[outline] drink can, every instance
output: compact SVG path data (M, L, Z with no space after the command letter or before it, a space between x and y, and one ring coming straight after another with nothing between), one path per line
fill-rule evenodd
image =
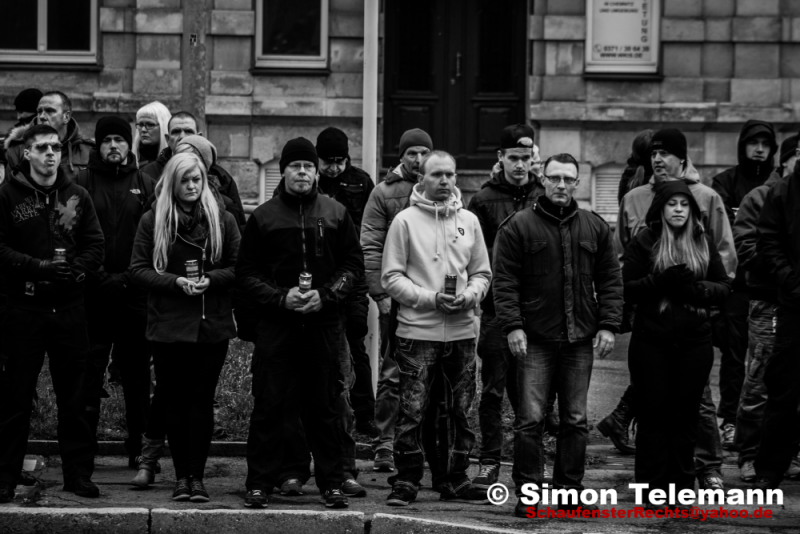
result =
M197 260L189 260L185 262L186 276L188 280L194 283L200 282L200 274L198 262Z
M299 292L304 293L311 290L312 281L312 277L311 273L306 272L302 272L299 276Z
M66 249L62 248L58 248L54 249L53 261L66 261Z
M445 275L444 292L447 295L456 296L457 280L457 275Z

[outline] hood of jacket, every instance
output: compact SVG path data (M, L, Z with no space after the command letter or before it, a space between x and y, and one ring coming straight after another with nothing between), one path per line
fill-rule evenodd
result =
M100 173L105 177L115 175L125 175L138 169L136 158L132 152L129 153L125 161L118 165L111 164L103 160L98 149L94 148L90 153L89 157L88 168L95 172Z
M408 181L412 183L417 183L419 179L418 175L413 175L407 172L404 166L401 164L397 166L388 170L386 175L384 181L388 184L401 181Z
M409 207L414 206L434 217L438 225L439 219L452 219L457 236L458 228L458 211L462 209L462 198L460 190L456 187L448 200L443 202L428 200L424 195L422 184L418 184L413 187L409 202ZM436 232L436 252L435 257L438 258L442 256L442 245L440 241L440 234L438 230Z
M22 138L27 130L33 125L33 121L29 122L30 123L15 126L11 129L4 141L4 147L7 151L13 144L17 144L22 142Z
M688 184L701 182L701 176L691 161L691 159L687 157L686 162L686 167L681 176L673 177L669 177L665 180L659 179L654 173L648 183L652 186L665 181L671 181L680 180L685 182Z
M697 221L702 221L702 212L695 198L686 182L679 180L674 180L660 183L656 185L654 191L655 195L646 216L646 223L648 227L660 234L662 213L663 209L666 204L674 195L681 194L685 195L689 201L690 206L692 213Z
M738 163L749 177L754 178L768 176L774 168L774 157L778 149L773 126L768 122L757 120L748 120L743 127L740 134L737 147L737 153ZM756 162L749 160L746 156L746 143L757 135L765 135L769 138L770 144L770 151L767 159L763 162Z
M525 198L537 186L539 177L530 170L528 174L529 179L527 183L521 186L514 185L508 182L501 167L496 164L493 168L490 174L490 179L482 184L481 189L486 188L491 188L508 194L514 197L515 202L518 202Z
M61 190L68 186L71 182L66 175L61 166L58 167L56 180L52 186L46 189L35 183L31 177L30 163L25 160L22 164L12 171L11 179L10 183L47 195L55 191Z

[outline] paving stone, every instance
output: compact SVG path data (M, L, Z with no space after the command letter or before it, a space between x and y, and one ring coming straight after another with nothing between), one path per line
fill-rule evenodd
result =
M265 531L277 533L294 534L301 531L305 534L322 534L335 533L362 534L364 527L364 514L360 512L339 511L333 512L250 510L178 510L154 509L151 513L152 522L151 533L194 534L199 531L214 532L235 532L239 534L261 534Z
M149 510L144 508L69 509L51 508L11 508L5 505L0 512L0 532L7 534L36 534L45 532L49 534L65 534L73 532L84 534L106 534L110 532L117 534L149 534L148 522Z

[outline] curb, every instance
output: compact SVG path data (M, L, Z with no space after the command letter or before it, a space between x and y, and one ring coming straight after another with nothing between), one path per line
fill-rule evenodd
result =
M408 534L413 533L440 534L474 534L479 532L484 533L515 534L529 534L529 531L468 525L456 523L380 513L375 513L372 519L370 534Z
M318 534L337 533L348 534L365 533L365 515L361 512L272 511L268 510L181 510L153 509L151 513L151 526L150 533L186 534L232 532L239 534L261 534L265 532L287 534Z
M115 534L149 534L150 509L142 508L44 508L2 507L0 511L0 532L7 534L36 534L40 533L57 534L79 532L83 534L107 534L111 532Z

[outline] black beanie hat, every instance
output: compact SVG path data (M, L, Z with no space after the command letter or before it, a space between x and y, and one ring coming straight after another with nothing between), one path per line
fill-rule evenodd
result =
M38 104L43 95L42 91L35 88L28 88L19 93L15 99L14 104L17 112L36 112L37 110Z
M97 123L95 130L95 141L98 146L102 143L106 136L111 135L120 135L128 143L129 147L132 145L132 134L130 124L124 119L118 116L102 117Z
M533 149L535 136L533 128L526 124L516 124L508 126L501 131L500 142L500 149L525 148Z
M657 131L653 136L651 144L651 150L661 149L683 160L687 160L687 143L686 138L680 130L673 128L668 128Z
M305 161L309 161L313 163L318 167L319 161L317 153L313 144L307 139L302 137L298 137L287 142L283 149L279 163L280 174L282 174L287 166L293 162L301 160Z
M334 127L329 127L324 130L318 135L316 143L316 150L318 157L326 159L349 157L348 139L345 133L339 129Z
M798 133L785 139L782 143L780 149L780 164L782 165L786 163L790 158L794 156L798 147Z

